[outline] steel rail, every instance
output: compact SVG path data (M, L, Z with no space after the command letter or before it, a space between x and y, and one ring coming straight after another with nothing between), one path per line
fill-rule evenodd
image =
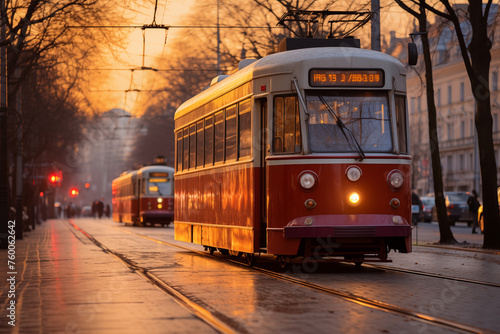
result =
M403 273L423 276L444 279L451 280L466 283L482 285L487 286L500 288L500 284L469 279L450 276L438 274L429 273L416 270L407 269L401 268L395 268L393 267L374 264L365 263L364 265L375 269L388 271L399 272Z
M216 330L222 333L236 333L237 331L221 319L221 316L214 313L188 298L146 269L141 267L123 255L113 251L108 248L73 222L68 221L71 226L79 231L89 239L106 253L115 257L125 265L132 271L136 273L147 281L151 283L164 292L170 295L180 305L209 325ZM238 332L244 332L241 327L238 327Z

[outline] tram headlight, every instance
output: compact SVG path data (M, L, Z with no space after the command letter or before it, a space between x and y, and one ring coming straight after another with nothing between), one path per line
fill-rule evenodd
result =
M302 188L306 190L310 190L314 188L315 187L317 182L317 178L315 174L311 171L303 171L299 176L299 182Z
M353 182L358 181L360 178L362 174L361 170L359 167L355 166L351 166L346 169L346 175L349 180Z
M162 198L158 198L157 201L158 203L162 203L163 201L163 199Z
M360 200L360 196L359 193L355 192L350 192L348 195L347 199L349 204L354 206L359 204Z
M390 173L389 174L387 179L389 186L394 190L400 190L404 182L404 177L401 171L397 170L394 170Z
M162 209L162 204L159 204L157 205L158 209Z

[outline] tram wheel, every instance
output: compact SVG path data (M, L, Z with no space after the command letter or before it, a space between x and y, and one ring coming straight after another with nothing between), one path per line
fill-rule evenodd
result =
M245 253L245 255L246 261L248 266L252 267L255 263L255 254L253 253Z
M211 256L212 255L213 255L216 249L215 247L210 247L208 246L207 248Z

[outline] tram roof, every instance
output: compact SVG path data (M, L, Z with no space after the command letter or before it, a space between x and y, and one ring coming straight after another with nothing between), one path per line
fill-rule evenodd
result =
M260 59L254 62L219 82L213 85L180 105L175 114L174 119L178 118L185 115L206 103L228 92L257 77L292 73L295 67L303 63L317 64L317 67L354 67L361 68L382 67L386 68L389 66L399 69L401 73L405 73L404 65L397 59L387 54L380 52L371 50L348 47L320 47L313 48L293 50L276 53Z
M173 174L174 172L174 168L169 166L161 165L148 165L150 166L145 166L141 168L137 171L137 174L149 173L152 172L168 172Z

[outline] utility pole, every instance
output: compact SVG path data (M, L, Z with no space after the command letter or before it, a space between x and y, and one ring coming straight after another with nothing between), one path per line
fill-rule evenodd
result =
M219 12L220 0L217 0L217 75L219 75L221 74L220 67L220 29L219 16Z
M20 116L19 122L21 122L17 128L17 151L16 174L16 199L15 203L16 211L16 239L23 239L24 228L23 213L24 206L23 203L23 154L22 131L22 125L23 121L22 116L21 91L20 87L17 93L17 99L16 103L18 112ZM16 69L16 76L17 80L20 80L20 70L18 66Z
M5 6L5 0L0 0L0 14L1 18L0 37L0 42L4 43L4 45L0 47L0 249L8 249L8 234L9 212L9 191L8 172L7 117L7 53L6 36L7 18Z
M381 51L380 30L380 0L372 0L371 3L371 10L374 14L374 15L371 20L371 49L377 51Z

